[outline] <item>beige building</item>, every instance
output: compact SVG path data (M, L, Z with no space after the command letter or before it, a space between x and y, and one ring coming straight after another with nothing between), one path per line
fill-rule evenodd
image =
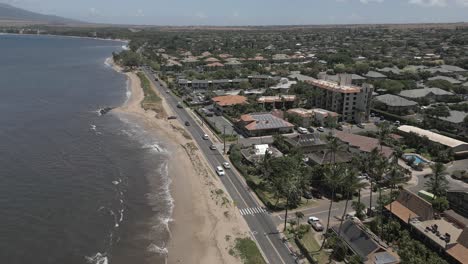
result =
M368 120L370 112L370 105L374 88L371 84L365 84L361 87L351 85L352 80L350 75L339 75L339 82L335 82L324 80L312 79L305 82L309 84L318 92L319 96L315 97L314 106L335 112L340 115L340 121L361 123Z

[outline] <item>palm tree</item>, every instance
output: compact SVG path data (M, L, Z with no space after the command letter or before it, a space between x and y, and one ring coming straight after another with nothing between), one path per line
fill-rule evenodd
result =
M331 194L328 212L327 223L325 231L329 229L331 213L335 194L337 188L343 184L342 167L341 165L334 164L330 164L332 165L325 171L325 182L327 186L331 189ZM324 237L320 250L322 250L326 241L326 237L324 235Z
M446 173L446 168L444 164L439 162L437 162L431 165L432 173L428 181L425 185L432 194L434 194L434 199L437 197L441 197L446 195L446 192L448 188L448 180L446 179L447 171Z
M386 121L382 122L378 125L377 139L378 138L380 147L380 151L382 154L383 148L383 144L387 139L391 131L390 123Z
M341 232L342 225L348 208L348 204L350 199L355 191L361 188L362 187L362 183L360 181L357 177L357 172L353 167L349 166L344 169L343 172L344 189L343 192L346 197L346 201L345 205L341 219L339 229L338 236L340 236Z

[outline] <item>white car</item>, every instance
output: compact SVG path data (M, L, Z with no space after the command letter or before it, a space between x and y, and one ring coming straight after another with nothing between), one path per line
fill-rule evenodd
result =
M229 169L231 168L231 166L228 162L224 162L223 165L224 168Z
M217 166L216 168L216 172L218 175L219 176L223 176L225 175L225 171L224 170L221 166Z
M206 134L204 134L202 138L205 140L208 140L209 138L210 137Z
M320 222L320 219L316 217L312 216L309 217L307 222L310 224L317 222Z
M316 129L320 132L324 132L325 131L324 127L319 127Z

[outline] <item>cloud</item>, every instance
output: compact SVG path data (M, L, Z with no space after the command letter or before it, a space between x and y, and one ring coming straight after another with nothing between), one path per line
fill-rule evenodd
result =
M385 1L383 0L359 0L361 3L366 4L373 2L378 3L382 3Z
M432 7L443 7L447 6L447 0L410 0L409 2L410 4L414 4L423 6Z

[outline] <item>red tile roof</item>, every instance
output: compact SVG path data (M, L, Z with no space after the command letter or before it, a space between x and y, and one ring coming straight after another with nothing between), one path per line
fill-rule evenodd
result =
M220 96L212 98L213 102L222 107L227 106L238 105L247 103L247 99L245 96L235 95L226 95L224 96Z

